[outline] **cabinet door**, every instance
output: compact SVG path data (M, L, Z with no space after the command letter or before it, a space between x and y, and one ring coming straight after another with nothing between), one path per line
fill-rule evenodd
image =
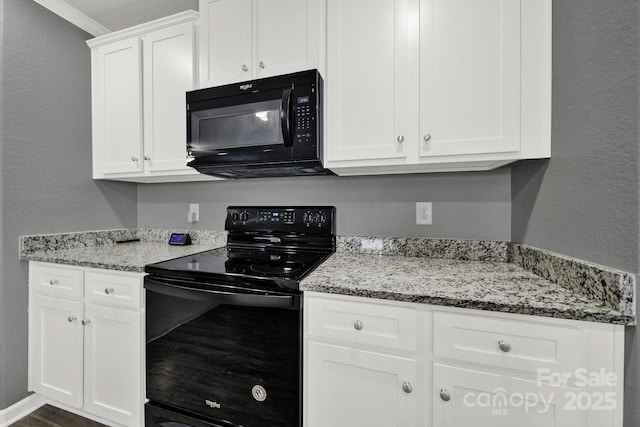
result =
M80 322L82 318L82 307L81 302L41 295L36 295L32 297L30 335L31 389L51 399L75 408L80 408L83 402L82 391L83 330Z
M94 155L94 171L101 174L141 172L143 168L142 145L142 110L141 62L139 41L138 37L134 37L97 48L94 52L94 60L93 127Z
M326 100L327 123L326 152L328 162L351 160L372 160L371 164L401 164L406 163L408 135L407 115L408 111L409 37L407 0L382 0L374 2L367 0L327 0L327 81ZM381 159L395 159L392 161L374 162Z
M254 18L255 38L255 76L259 78L316 68L318 67L319 40L318 30L319 26L318 0L256 0L254 3L256 12Z
M309 342L307 378L307 426L312 427L351 427L356 426L385 427L416 426L416 404L415 393L408 388L416 384L416 360L313 342ZM404 386L409 392L403 391Z
M252 0L200 0L199 6L200 20L200 87L206 87L251 79L253 74L252 51L252 16L253 12Z
M475 0L421 0L420 53L420 156L431 157L452 155L483 154L519 151L520 145L520 1L487 0L479 2Z
M185 93L194 88L194 25L189 22L147 34L143 38L144 102L144 150L145 170L151 172L174 171L187 171L195 173L194 169L186 167L186 136Z
M142 334L142 316L140 312L111 308L90 304L85 304L85 319L90 322L85 326L85 410L91 413L124 425L140 425L143 399L143 374L142 348L144 341Z
M511 427L516 426L539 427L583 427L587 425L584 410L565 410L565 405L570 402L566 393L579 395L579 389L552 386L513 377L442 365L434 364L433 377L433 425L440 427Z

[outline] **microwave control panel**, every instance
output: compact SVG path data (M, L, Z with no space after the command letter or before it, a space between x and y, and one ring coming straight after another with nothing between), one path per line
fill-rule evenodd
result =
M308 143L313 140L313 137L315 129L315 106L310 96L308 94L303 96L296 96L294 100L295 132L295 138L297 143Z

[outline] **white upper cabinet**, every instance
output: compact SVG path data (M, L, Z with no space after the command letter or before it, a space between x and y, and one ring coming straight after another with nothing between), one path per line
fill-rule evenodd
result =
M389 1L349 0L327 0L327 18L329 25L327 36L328 59L326 84L327 114L327 128L325 141L328 160L356 160L373 161L381 159L391 159L383 163L395 163L402 164L406 162L409 125L407 115L409 107L408 96L409 49L408 18L408 0Z
M524 158L550 157L550 104L551 0L381 0L374 2L359 0L327 0L327 65L325 166L342 175L372 174L491 169Z
M92 50L92 113L93 135L93 179L108 179L147 182L212 179L186 166L186 92L195 88L196 67L195 46L195 22L198 16L197 12L187 11L87 41Z
M205 87L250 79L252 75L249 67L253 67L252 50L252 10L253 0L201 0L199 5L200 15L200 86Z
M99 164L94 163L94 172L101 174L142 172L142 90L140 77L141 71L140 54L141 50L138 37L133 37L98 47L93 52L93 62L92 66L94 74L93 89L93 124L94 158ZM98 165L99 172L95 170Z
M420 156L439 156L509 152L518 152L520 144L520 2L497 0L422 0L421 5L420 74Z
M144 142L145 164L147 171L152 172L192 170L186 167L186 92L194 88L194 31L192 22L188 22L153 32L144 36L142 40L143 46Z
M214 86L316 68L320 68L321 18L321 0L200 0L200 87Z

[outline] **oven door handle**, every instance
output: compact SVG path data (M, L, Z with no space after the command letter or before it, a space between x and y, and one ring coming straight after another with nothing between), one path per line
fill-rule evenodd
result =
M300 310L300 297L293 295L278 295L237 293L226 291L210 289L193 288L185 284L165 283L160 280L147 277L144 281L144 286L147 290L174 297L232 305L271 308L281 308L295 310Z

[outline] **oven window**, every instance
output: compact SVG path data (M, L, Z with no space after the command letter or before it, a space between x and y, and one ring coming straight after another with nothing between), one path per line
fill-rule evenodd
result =
M278 99L191 112L191 118L192 140L191 147L194 151L200 151L223 150L235 148L284 144L280 122L280 112L281 100Z

